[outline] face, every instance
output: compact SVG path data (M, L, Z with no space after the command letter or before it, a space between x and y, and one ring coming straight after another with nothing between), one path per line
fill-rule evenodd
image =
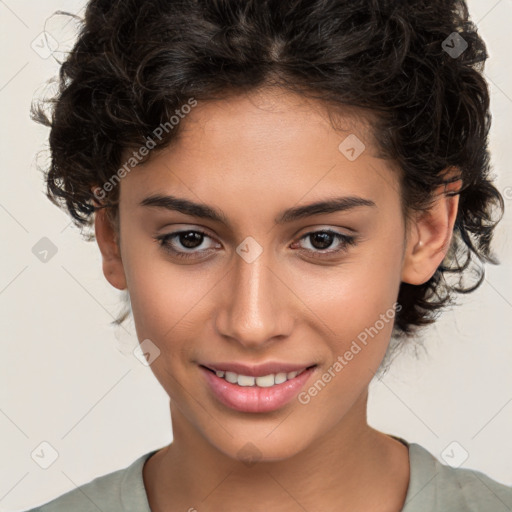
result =
M402 217L398 176L388 161L376 158L369 132L357 119L346 117L345 131L335 130L321 107L291 94L266 90L221 101L200 103L184 118L181 136L174 145L153 155L145 165L134 169L120 182L120 253L123 258L104 258L104 273L114 286L129 290L138 340L150 340L149 352L160 354L151 362L151 370L171 398L172 421L181 422L200 439L229 457L239 458L249 442L263 460L279 460L294 455L338 428L365 423L364 401L369 383L386 351L393 327L394 307L405 270L405 225ZM210 370L226 370L228 365L245 365L249 368L231 367L234 384ZM186 210L164 196L196 203L202 207ZM337 207L306 209L302 207L337 200ZM275 375L258 381L261 385L245 386L253 376ZM362 146L354 146L354 135L367 147L357 156ZM292 369L308 369L293 378Z

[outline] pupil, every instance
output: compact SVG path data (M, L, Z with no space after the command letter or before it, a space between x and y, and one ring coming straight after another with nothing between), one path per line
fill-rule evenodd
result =
M311 236L314 238L312 239L313 243L312 243L315 248L319 249L323 249L328 248L331 244L333 235L332 235L328 233L317 233ZM314 243L315 238L316 240L320 239L320 247L317 247L317 244Z
M194 248L201 243L197 244L196 243L197 241L201 241L202 236L200 233L192 232L188 232L186 233L182 233L180 236L180 241L184 247L190 248Z

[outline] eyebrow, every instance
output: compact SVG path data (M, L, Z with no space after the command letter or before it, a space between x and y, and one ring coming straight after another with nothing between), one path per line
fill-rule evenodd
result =
M321 201L288 209L282 212L275 220L276 224L281 224L294 221L309 216L345 211L364 206L369 207L377 207L374 201L357 196L344 196ZM184 198L180 198L170 195L166 195L154 194L142 200L138 206L160 208L171 211L177 211L192 216L222 223L228 226L231 225L223 212L205 204L197 203Z

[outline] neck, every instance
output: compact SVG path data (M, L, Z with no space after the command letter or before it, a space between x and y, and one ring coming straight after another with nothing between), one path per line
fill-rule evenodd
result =
M280 511L311 510L321 509L342 511L349 510L401 511L407 489L409 474L407 447L368 426L366 420L367 392L358 399L347 416L324 435L301 451L284 460L267 460L241 461L228 456L214 446L194 428L171 402L171 414L173 429L173 442L150 458L144 468L144 479L152 512L196 509L203 512L240 510L241 504L254 503L257 511L273 509L278 502Z

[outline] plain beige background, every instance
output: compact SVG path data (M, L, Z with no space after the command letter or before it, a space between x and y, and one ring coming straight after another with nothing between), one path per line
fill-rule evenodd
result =
M0 439L2 464L0 471L0 511L21 510L43 503L100 475L124 467L144 453L168 443L171 439L168 399L151 372L131 353L137 342L133 333L109 325L120 309L120 295L103 277L97 245L83 240L66 215L44 197L42 177L35 168L36 153L44 147L48 131L29 120L29 108L32 97L59 68L53 57L45 54L39 36L48 18L58 9L80 14L85 2L76 0L0 1L0 56L1 156L0 223L2 243L0 274L1 347L0 368ZM383 380L372 384L368 419L373 426L421 444L441 460L448 446L462 461L463 466L476 469L512 486L512 228L512 178L509 135L512 118L512 73L510 64L512 1L469 0L468 5L491 54L485 72L491 88L493 120L491 151L498 187L506 197L507 214L499 227L494 247L502 264L487 267L486 281L476 293L460 299L464 304L444 314L434 327L425 332L429 354L403 353ZM72 39L73 22L64 29L51 17L45 29L58 36L59 51L66 49ZM57 252L44 264L31 251L44 236L51 240ZM55 450L57 458L46 470L40 466L51 462Z

